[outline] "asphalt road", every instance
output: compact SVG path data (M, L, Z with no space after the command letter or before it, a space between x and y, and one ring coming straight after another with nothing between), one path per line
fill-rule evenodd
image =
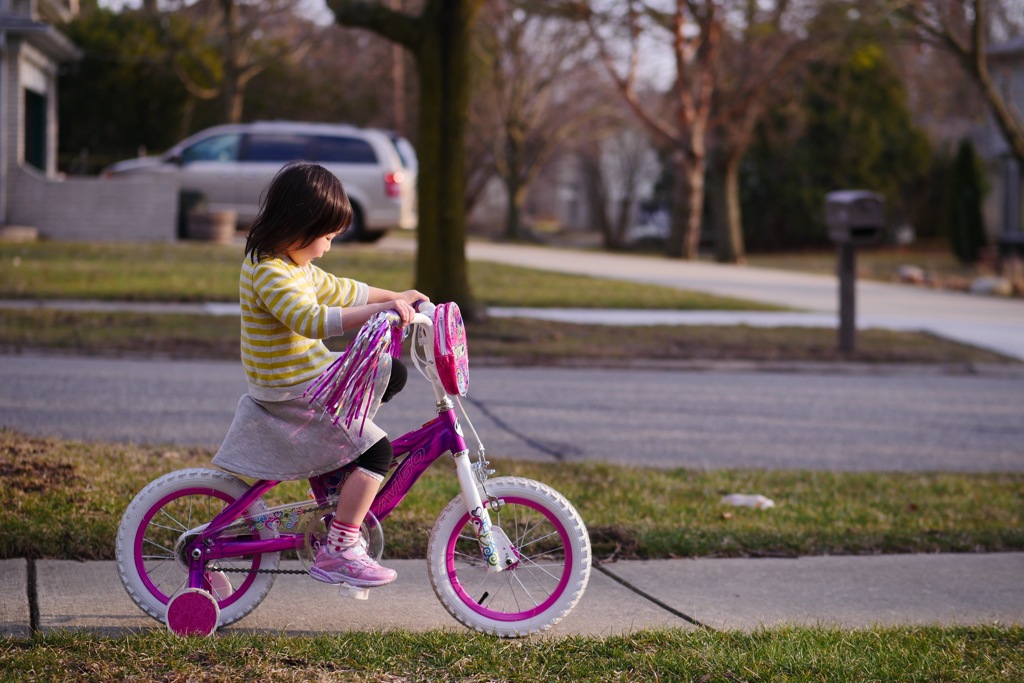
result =
M800 468L854 471L1024 471L1024 376L976 376L898 369L885 373L727 371L723 372L473 367L465 406L490 455L548 461L595 460L662 467L718 467ZM0 425L28 433L75 439L217 447L226 432L246 383L238 362L137 360L35 355L0 355ZM412 428L433 417L433 399L427 384L414 375L404 393L382 409L378 422L393 435Z

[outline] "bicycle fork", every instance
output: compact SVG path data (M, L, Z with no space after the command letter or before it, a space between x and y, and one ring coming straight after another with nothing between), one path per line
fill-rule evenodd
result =
M452 402L446 397L438 403L440 415L450 421L454 435L451 451L466 508L483 558L490 573L497 573L512 567L517 563L518 557L512 542L501 529L492 526L488 508L492 501L484 502L481 495L477 477L473 470L461 426Z
M476 477L472 470L467 449L453 455L466 507L484 560L487 565L488 572L497 573L513 566L517 561L517 556L511 541L501 529L492 526L488 509L490 502L485 504L476 483Z

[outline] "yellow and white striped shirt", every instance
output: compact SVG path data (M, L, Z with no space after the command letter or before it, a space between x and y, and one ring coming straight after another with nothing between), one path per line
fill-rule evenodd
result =
M250 397L267 401L284 401L301 396L306 384L321 373L335 358L321 340L343 334L341 307L365 305L368 297L368 285L354 280L337 277L312 264L300 267L287 258L273 257L253 264L248 257L243 262L240 278L241 330L241 357L248 381Z

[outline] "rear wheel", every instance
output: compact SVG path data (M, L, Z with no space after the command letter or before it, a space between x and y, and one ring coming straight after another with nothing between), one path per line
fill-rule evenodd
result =
M487 494L504 502L499 509L489 505L492 526L501 529L517 550L518 563L498 573L490 573L482 557L462 496L452 499L435 524L428 545L428 566L433 589L446 610L456 619L471 629L506 637L518 637L545 630L557 623L577 604L588 582L591 566L591 550L589 536L581 517L563 496L545 484L523 478L503 477L487 482Z
M188 590L188 568L184 550L196 532L211 521L223 508L243 494L249 488L242 480L222 471L197 468L172 472L151 482L136 496L123 515L116 538L116 559L121 580L132 600L145 612L157 620L166 623L168 605L175 596ZM219 612L218 627L231 624L247 615L260 604L271 588L275 575L256 571L278 569L280 553L273 553L221 559L208 565L202 588L215 599ZM247 508L246 515L258 515L268 509L260 499ZM252 533L251 538L273 538L278 532L265 527Z
M334 240L339 243L374 243L378 241L386 235L387 230L371 230L366 227L362 210L357 204L352 203L352 220L348 228Z

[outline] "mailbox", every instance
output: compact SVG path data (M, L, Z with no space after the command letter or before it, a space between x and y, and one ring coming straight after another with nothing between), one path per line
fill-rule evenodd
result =
M837 244L847 244L853 246L864 246L877 245L883 241L885 234L885 213L884 198L877 193L859 190L841 190L826 194L825 219L830 239Z

